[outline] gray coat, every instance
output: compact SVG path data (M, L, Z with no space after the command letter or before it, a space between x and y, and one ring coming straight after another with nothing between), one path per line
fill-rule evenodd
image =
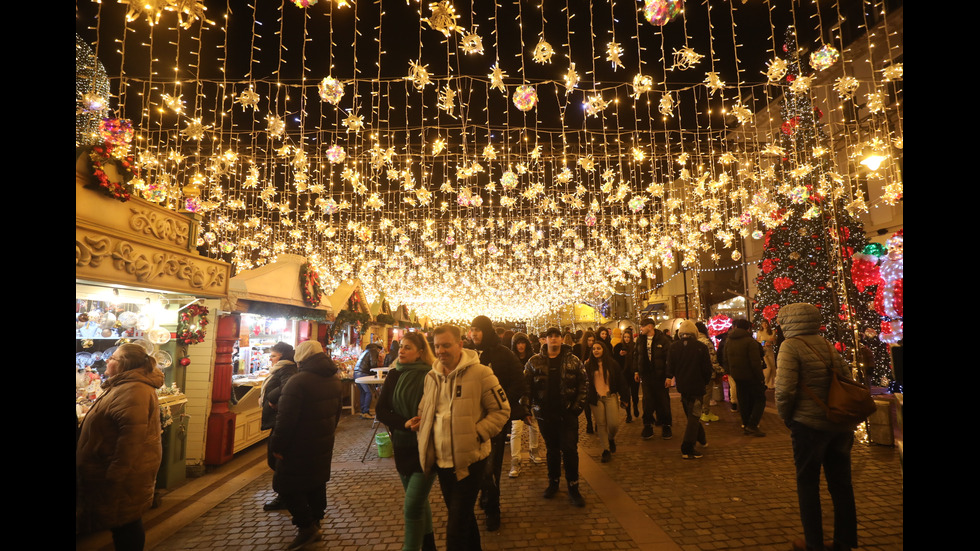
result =
M821 401L826 402L831 376L827 368L828 362L842 375L850 378L849 368L838 353L828 341L819 335L821 320L820 312L815 306L805 303L796 303L781 307L777 320L786 337L781 345L778 356L775 398L779 416L785 421L793 420L817 430L841 432L854 430L854 425L846 425L829 422L824 408L812 399L801 385L806 385Z

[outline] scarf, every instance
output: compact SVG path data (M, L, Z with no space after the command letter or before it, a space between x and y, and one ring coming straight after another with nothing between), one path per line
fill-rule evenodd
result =
M432 366L422 362L418 362L403 364L396 360L393 364L394 369L398 370L399 377L392 396L392 407L395 412L408 419L415 417L418 413L418 409L424 390L425 375L431 370Z
M265 397L266 387L269 381L272 377L273 373L282 367L288 365L293 365L294 362L287 360L280 360L271 368L268 376L263 380L261 385L260 392L259 405L265 405Z

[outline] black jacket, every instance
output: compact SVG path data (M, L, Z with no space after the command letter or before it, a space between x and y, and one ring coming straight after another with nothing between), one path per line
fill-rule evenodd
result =
M713 376L713 370L708 348L695 337L689 337L673 342L669 349L665 379L676 378L676 388L683 395L703 397L707 385Z
M652 362L647 356L647 336L641 333L636 339L633 354L634 362L633 373L639 373L642 378L649 378L654 381L662 381L666 379L666 372L667 352L673 341L663 332L656 329L653 338L653 345Z
M270 443L272 452L283 456L277 462L273 480L273 489L278 492L296 493L310 490L329 480L336 427L339 421L342 405L342 384L333 361L324 353L318 353L299 363L299 372L291 376L283 389L279 400L275 428L272 433Z
M580 414L586 402L587 388L587 375L583 364L573 353L571 347L563 344L560 354L561 361L560 388L562 403L561 411L548 411L546 405L548 386L548 365L547 348L543 347L542 352L531 357L525 367L524 375L529 391L524 405L529 406L536 418L541 419L552 419L568 414L575 416Z
M381 366L381 360L380 356L381 346L375 343L370 343L362 353L355 366L355 371L363 375L373 375L375 374L370 370Z
M298 369L295 363L287 361L289 363L285 363L271 374L265 384L264 393L264 403L262 404L261 429L266 430L274 428L275 424L276 412L270 404L277 404L283 388L290 377L296 373Z
M480 363L490 367L497 378L500 385L505 391L511 407L511 419L516 420L525 419L528 410L521 404L521 398L527 394L528 388L523 376L523 367L513 351L501 344L500 338L491 326L485 328L481 327L482 335L482 341L476 348L479 353Z
M623 373L623 371L618 362L614 362L604 367L608 372L608 380L609 392L618 394L622 396L628 393L628 388ZM598 394L595 387L595 374L598 369L598 363L591 359L585 363L588 384L587 389L587 403L594 405L598 405Z
M723 351L724 365L729 375L736 380L747 380L764 381L763 360L764 351L760 343L754 339L746 329L734 328L728 334Z

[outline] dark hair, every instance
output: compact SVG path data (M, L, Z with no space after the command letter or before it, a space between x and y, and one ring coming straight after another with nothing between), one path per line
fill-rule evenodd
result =
M437 327L433 332L433 336L446 333L450 333L454 338L457 342L461 340L462 335L458 327L449 324L445 324Z
M695 324L699 332L705 335L709 335L708 330L706 326L702 321L699 321Z
M609 374L610 370L619 366L618 362L613 355L608 345L600 339L597 339L587 352L588 355L585 361L586 367L592 371L597 370L599 361L601 361L604 367L604 382L608 385ZM597 361L592 351L595 345L600 345L603 351L602 355Z
M282 360L294 361L294 357L295 351L293 347L287 343L283 342L278 342L270 348L272 352L276 352L280 354Z
M642 327L648 325L656 325L655 321L651 318L645 318L640 321L640 326Z
M751 330L752 326L751 322L745 319L739 319L734 321L734 327L747 330Z
M552 334L556 335L560 337L563 336L561 330L556 327L549 327L542 335L542 337L547 337L552 335Z

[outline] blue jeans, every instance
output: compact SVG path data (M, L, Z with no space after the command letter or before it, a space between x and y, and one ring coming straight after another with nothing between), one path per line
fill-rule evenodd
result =
M370 407L372 400L372 390L371 385L362 384L358 384L360 392L360 413L370 413Z
M852 483L850 455L854 439L853 432L834 432L820 431L794 421L789 421L797 476L798 499L805 540L808 548L823 549L823 526L819 491L821 466L825 474L834 509L834 544L845 548L857 546L857 529L856 510Z

